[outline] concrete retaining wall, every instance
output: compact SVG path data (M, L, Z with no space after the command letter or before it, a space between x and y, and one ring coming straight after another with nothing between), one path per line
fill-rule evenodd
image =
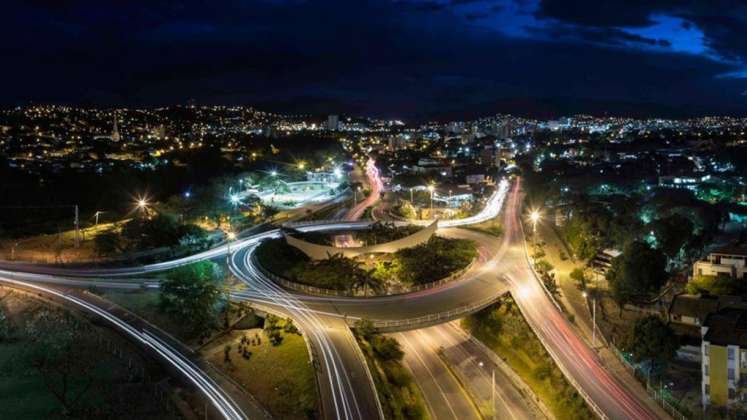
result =
M283 233L288 244L297 248L303 252L313 260L325 259L332 255L340 254L345 257L350 258L365 254L374 253L393 253L401 249L413 247L427 242L435 233L438 227L438 222L436 220L427 227L415 233L404 238L382 244L373 245L364 247L356 247L342 248L310 243Z

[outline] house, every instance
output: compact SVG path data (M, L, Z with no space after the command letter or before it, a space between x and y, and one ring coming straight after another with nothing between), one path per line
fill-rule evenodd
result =
M612 260L622 255L622 253L620 250L612 249L604 249L596 254L593 258L589 261L588 266L592 268L592 271L596 274L604 276L610 268L612 263Z
M747 403L747 309L732 307L720 309L706 318L701 329L702 341L701 345L702 359L701 367L702 379L701 388L703 406L710 405L723 406Z
M745 268L747 257L747 247L724 247L711 252L705 260L697 261L693 267L693 276L710 276L727 275L737 279L743 279L745 274Z

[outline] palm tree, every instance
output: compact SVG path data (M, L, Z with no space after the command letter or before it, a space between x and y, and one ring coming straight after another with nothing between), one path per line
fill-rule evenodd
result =
M356 272L352 286L353 289L363 289L364 296L368 296L368 289L370 288L374 293L379 292L383 289L383 285L381 281L372 275L376 268L374 268L365 271L361 269L360 272Z

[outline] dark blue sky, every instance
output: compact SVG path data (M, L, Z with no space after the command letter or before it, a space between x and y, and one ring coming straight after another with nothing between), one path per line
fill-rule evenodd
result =
M157 105L183 103L190 99L209 104L245 104L278 111L339 112L414 119L480 115L505 112L546 116L575 112L668 116L711 114L747 115L747 5L740 1L537 0L309 1L222 1L34 0L4 3L0 73L1 101L11 105L33 102L97 105Z

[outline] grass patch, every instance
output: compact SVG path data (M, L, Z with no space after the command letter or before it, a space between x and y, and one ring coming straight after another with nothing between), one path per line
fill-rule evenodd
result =
M162 403L154 399L154 384L131 375L136 371L140 372L140 366L147 366L136 350L118 335L100 327L75 313L49 306L45 303L23 295L10 292L0 298L0 315L9 326L0 337L0 419L90 418L169 418ZM121 360L103 346L99 337L112 343L112 347L124 352ZM128 360L134 363L134 372L128 368Z
M555 415L559 419L575 419L595 417L583 399L566 379L526 322L510 294L506 294L495 304L481 311L463 319L462 324L472 335L484 343L508 363L511 367Z
M374 380L384 414L384 418L394 420L429 419L422 394L409 371L402 364L403 353L396 339L373 333L370 323L361 320L356 329L356 339L363 353Z
M142 318L147 320L159 328L172 334L180 340L187 342L192 338L188 329L184 324L173 319L159 309L160 296L160 292L156 290L118 291L120 290L107 289L99 294L104 298L126 309Z
M274 417L285 419L304 419L318 417L317 394L314 370L309 358L304 338L298 334L285 332L283 328L285 320L277 322L280 328L276 330L282 338L281 344L273 345L266 330L256 328L247 330L233 331L211 344L209 348L203 350L206 359L223 369L263 404ZM230 346L228 362L225 355L226 346ZM249 337L245 345L241 344L241 337ZM245 352L251 353L248 357L244 356Z

